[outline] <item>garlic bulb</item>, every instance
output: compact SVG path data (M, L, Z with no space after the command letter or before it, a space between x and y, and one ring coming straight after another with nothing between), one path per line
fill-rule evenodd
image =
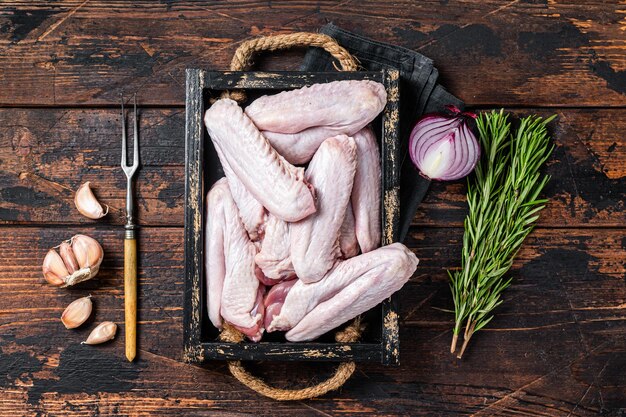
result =
M89 317L92 311L92 306L91 296L87 296L78 299L69 304L62 314L61 319L62 322L67 329L73 329L78 327L84 323Z
M104 211L102 205L97 200L90 187L90 182L88 181L79 187L75 194L75 200L74 198L75 205L79 212L90 219L98 219L104 216L108 213L109 207L105 205L106 209Z
M93 345L103 343L112 339L115 337L117 326L114 322L103 322L93 329L86 341L82 342L84 344Z
M42 268L45 279L50 285L65 287L74 285L78 283L92 278L97 274L104 255L101 245L94 239L88 236L79 234L74 236L68 241L63 242L59 247L60 254L54 249L50 249L44 259Z

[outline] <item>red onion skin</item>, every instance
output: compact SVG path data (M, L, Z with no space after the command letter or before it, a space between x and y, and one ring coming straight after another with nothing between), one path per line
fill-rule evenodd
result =
M452 114L433 113L425 115L418 121L412 130L409 142L409 154L414 165L419 169L422 176L434 180L450 181L462 178L472 172L480 157L480 147L468 123L469 119L476 119L476 114L469 112L461 112L456 106L449 105L445 108ZM441 147L447 139L452 145L443 163L449 163L442 172L437 173L436 177L431 178L423 172L422 166L430 150L436 152L437 147Z

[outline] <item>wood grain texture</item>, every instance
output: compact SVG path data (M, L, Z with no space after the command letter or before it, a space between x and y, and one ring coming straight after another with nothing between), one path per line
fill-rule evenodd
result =
M1 10L0 60L5 88L0 90L0 104L48 106L117 104L118 92L137 93L141 103L181 106L184 102L184 68L191 67L219 70L227 69L234 50L241 41L265 34L315 30L328 21L373 38L419 51L434 60L447 87L464 100L476 104L595 106L623 106L626 92L626 47L623 34L625 4L615 2L571 0L561 1L450 1L428 0L416 3L411 0L388 2L381 0L355 1L298 1L270 2L251 0L210 3L137 1L111 4L101 1L66 0L55 2L53 8L45 1L9 2ZM294 59L277 59L275 68L294 68Z
M0 127L0 181L4 188L0 189L0 222L9 224L34 222L95 224L79 214L73 205L73 191L84 181L91 181L97 196L112 208L110 214L97 224L124 224L123 210L125 202L125 178L119 166L119 114L116 110L96 109L0 109L0 119L9 121ZM618 109L571 110L567 109L542 110L527 109L516 112L522 115L536 113L546 116L557 112L560 118L551 126L556 148L546 170L553 178L544 193L551 200L540 221L541 226L600 227L618 227L626 224L626 167L626 110ZM141 159L143 164L137 183L139 225L183 225L184 207L184 109L141 109ZM414 220L414 225L460 226L466 212L464 180L450 183L434 183Z
M257 415L319 415L317 410L332 415L340 409L351 415L437 415L474 413L508 415L515 413L588 416L601 412L614 416L623 404L626 378L622 371L626 352L626 265L626 247L621 230L535 230L520 253L511 273L515 280L490 327L477 335L464 360L458 361L448 354L453 316L441 310L451 308L446 269L458 266L462 228L412 228L408 243L421 260L417 273L400 293L401 341L401 367L362 365L342 390L315 401L280 405L255 395L229 377L224 363L212 362L202 367L182 364L182 228L145 228L140 231L139 288L139 356L135 364L125 362L123 338L101 346L80 345L93 326L104 319L123 323L123 232L109 227L83 230L101 241L106 255L98 277L67 291L45 285L39 264L47 249L46 242L58 242L69 233L65 227L2 227L14 239L0 241L0 250L15 260L0 270L0 284L4 292L0 302L0 368L7 377L0 385L0 417L16 410L69 415L117 414L143 415L209 415L223 409ZM283 386L304 386L333 372L329 364L252 364L250 369ZM93 320L74 331L66 331L58 318L69 301L91 292L95 305Z
M368 416L465 415L488 416L623 416L626 411L626 144L626 83L625 4L596 0L381 1L168 1L103 2L98 0L4 1L0 7L0 229L4 234L0 250L0 416L243 416ZM462 182L434 184L417 214L406 242L422 260L417 272L400 293L401 367L391 368L371 364L360 366L342 390L313 401L280 404L257 396L230 377L224 363L212 362L200 367L183 363L184 68L226 69L239 42L260 35L317 29L327 21L376 39L414 49L434 59L442 84L473 107L485 108L507 106L521 113L559 114L553 126L556 150L546 169L553 177L545 193L551 200L536 229L521 249L511 273L514 281L490 326L478 333L462 362L448 354L452 322L446 269L459 267L465 190ZM123 216L125 180L119 167L119 124L118 92L139 93L143 167L138 178L139 244L138 362L125 361L123 337L98 347L80 345L96 324L107 319L123 324ZM78 232L95 236L103 245L105 256L99 276L72 289L55 289L44 284L40 265L48 248ZM284 364L255 363L246 366L281 387L302 387L323 379L333 371L333 365L320 363ZM99 199L112 206L112 213L98 223L84 218L72 207L73 190L89 179ZM67 303L91 292L95 311L90 321L74 331L64 330L59 317ZM297 69L301 51L256 58L256 69Z
M124 238L124 282L125 326L124 331L125 349L125 353L127 360L132 362L136 358L137 346L136 342L137 334L137 258L138 256L136 239L128 239Z

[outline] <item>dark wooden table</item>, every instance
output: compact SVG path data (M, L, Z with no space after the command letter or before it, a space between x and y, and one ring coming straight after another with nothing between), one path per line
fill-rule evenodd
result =
M110 4L94 0L62 1L3 1L0 10L0 298L0 416L68 415L197 416L229 415L461 415L626 416L626 66L626 5L608 1L377 1L205 2L141 1ZM277 403L258 396L233 379L222 362L199 367L182 363L184 68L226 69L238 42L261 35L315 30L328 21L365 35L417 50L434 59L444 84L476 110L503 107L518 113L559 114L553 128L556 150L546 170L554 177L545 192L551 201L533 234L527 240L511 272L514 280L494 321L476 336L464 360L457 360L448 353L451 331L451 301L445 269L459 266L465 189L463 182L434 185L417 214L407 243L422 260L417 273L401 292L401 367L362 365L342 390L312 401ZM101 347L80 346L94 323L75 331L65 331L58 317L69 301L89 293L95 298L95 321L112 320L123 324L122 277L122 216L125 182L120 168L118 93L139 93L143 165L138 181L140 237L140 321L139 360L131 365L124 360L123 338ZM44 284L40 265L48 248L79 232L91 234L102 242L107 255L98 278L72 290L60 290ZM255 364L250 368L281 386L304 386L332 372L331 365ZM86 180L92 181L100 198L112 207L110 215L100 223L84 219L73 207L73 190ZM302 53L296 52L259 60L260 68L296 68Z

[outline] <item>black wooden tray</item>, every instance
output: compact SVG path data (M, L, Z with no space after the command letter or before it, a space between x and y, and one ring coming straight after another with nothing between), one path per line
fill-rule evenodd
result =
M202 362L208 360L271 360L294 361L376 361L385 364L398 364L399 353L398 315L395 295L362 316L367 327L359 343L336 343L333 337L334 331L312 342L298 343L287 342L281 333L265 334L261 343L245 342L238 344L217 341L218 330L213 327L208 318L205 300L204 257L204 210L206 193L215 181L224 175L203 123L203 115L211 97L218 97L223 90L240 89L245 91L250 100L262 94L339 80L358 80L367 79L384 83L389 100L383 112L374 123L381 150L382 173L381 220L383 228L382 245L397 241L399 220L399 177L400 159L398 145L399 100L398 71L313 73L305 72L214 72L188 68L186 75L186 142L185 219L185 277L184 312L184 359L189 362Z

